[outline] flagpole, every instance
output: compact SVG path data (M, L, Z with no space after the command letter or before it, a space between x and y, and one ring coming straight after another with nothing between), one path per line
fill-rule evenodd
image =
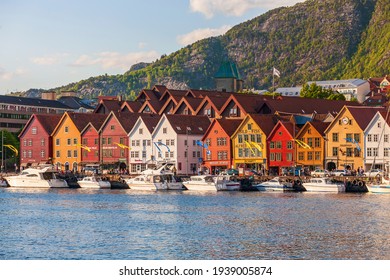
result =
M274 71L274 67L272 70L273 82L272 83L273 87L272 85L273 91L273 100L275 96L275 89L274 78L275 74Z

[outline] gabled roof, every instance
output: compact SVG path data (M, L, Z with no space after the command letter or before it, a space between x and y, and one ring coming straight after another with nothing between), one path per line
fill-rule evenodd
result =
M233 137L232 136L236 130L240 125L242 121L243 120L233 119L213 119L213 120L207 129L202 138L202 142L203 141L206 139L210 132L213 128L217 122L229 137Z
M109 116L106 114L94 114L94 116L92 119L84 128L80 133L81 134L83 134L86 130L87 128L91 126L97 131L99 131L101 127L107 118Z
M111 112L112 111L119 111L121 108L123 101L115 100L111 100L101 99L98 104L94 111L94 113L98 112L103 108L104 113L107 114Z
M323 136L325 135L325 131L329 125L329 123L325 123L320 121L309 121L311 122L307 122L299 131L296 136L296 138L300 138L301 134L305 131L308 126L310 126L314 128L319 134Z
M20 138L28 129L30 125L33 121L35 119L40 123L48 135L51 135L58 123L61 119L63 115L53 114L33 114L28 121L18 136Z
M292 137L296 137L296 136L298 133L298 127L294 125L294 124L290 122L284 121L279 120L276 124L274 128L272 130L267 137L267 140L270 139L270 138L278 128L278 127L282 126L285 127L285 128L290 135Z
M130 112L138 112L142 106L143 104L142 102L138 101L124 101L120 109L120 111L126 111L126 109Z
M141 107L138 112L141 113L142 113L145 108L148 107L149 107L151 111L150 113L153 113L158 114L160 111L162 107L162 105L158 100L152 99L154 100L146 100Z
M164 85L153 85L155 86L151 89L154 91L156 91L162 94L167 90L167 87Z
M142 119L142 120L149 131L151 133L152 133L157 125L161 118L161 116L160 115L150 114L143 114L138 118Z
M208 96L230 96L228 95L232 93L230 92L224 92L213 90L201 90L191 89L189 92L197 98L202 98Z
M163 92L161 92L154 90L147 89L143 89L136 98L135 101L137 101L144 98L141 97L145 97L145 100L159 100Z
M182 97L186 96L188 90L182 90L166 89L164 93L161 96L159 100L161 100L160 101L164 99L164 97L168 96L172 98L176 103L176 104L180 101Z
M219 113L222 114L223 112L231 102L235 103L240 109L240 111L244 114L242 115L251 114L256 114L261 105L264 104L265 101L268 97L250 94L231 94L229 98L226 100Z
M52 137L62 124L65 119L68 118L72 121L79 133L81 133L88 124L90 122L95 118L97 114L89 113L83 113L69 112L65 112L62 116L60 120L57 124L51 135ZM104 116L108 116L106 115L101 115Z
M224 61L220 66L220 67L214 77L217 78L230 78L241 79L241 77L237 68L236 64L229 61Z
M195 114L199 114L199 112L203 107L206 104L204 103L209 103L214 109L218 114L226 101L229 97L229 95L225 95L227 96L207 96L203 98L196 111Z
M375 114L379 111L384 111L386 110L382 107L364 107L346 106L346 108L351 114L361 129L364 131L369 123L370 123Z
M267 137L271 132L279 120L278 116L274 115L267 115L253 114L248 115L254 120L254 121L261 129Z
M174 115L164 114L160 120L159 124L165 120L169 122L172 127L177 134L202 135L205 133L210 124L210 122L207 116L182 115Z
M199 98L187 97L183 97L180 101L176 106L173 112L174 115L180 108L183 104L188 107L191 111L191 112L194 116L198 108L202 101L203 100Z

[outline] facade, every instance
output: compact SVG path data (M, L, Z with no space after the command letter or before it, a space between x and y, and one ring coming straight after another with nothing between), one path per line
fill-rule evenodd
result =
M67 106L57 101L53 100L49 100L34 98L19 97L15 96L0 95L0 129L15 133L19 132L29 120L33 114L62 114L67 111L71 109Z
M268 159L269 175L278 175L285 174L289 170L293 169L296 165L295 147L295 143L294 141L296 133L297 135L296 127L292 122L286 122L278 121L278 122L270 134L267 139L268 149Z
M268 169L267 148L268 150L267 138L277 122L276 116L270 115L247 115L231 137L233 149L234 164L235 168L240 168L249 169L264 173Z
M324 169L325 149L324 132L327 127L330 123L326 123L317 121L306 122L306 123L300 130L295 138L304 143L296 142L297 157L296 162L297 166L302 166L311 170L320 169Z
M369 123L373 118L377 111L383 111L383 109L376 107L365 107L345 106L325 131L326 147L325 168L329 170L338 169L357 169L363 166L365 154L364 153L364 131Z
M122 172L128 169L129 159L129 139L128 135L140 115L139 113L116 112L112 111L107 117L99 131L100 138L100 162L103 166L103 169L120 169Z
M57 167L57 169L66 171L70 170L75 171L80 171L81 155L81 132L86 126L95 116L94 114L86 113L65 112L51 135L53 139L53 162Z
M157 161L167 161L174 162L178 174L195 174L200 167L203 161L202 154L202 147L197 144L202 138L210 123L209 119L205 116L179 115L163 115L152 134L153 146L152 156Z
M134 126L128 134L130 146L129 154L129 170L130 174L137 174L143 171L147 168L147 163L153 163L155 159L154 156L154 150L156 147L153 143L152 134L160 119L159 115L145 115L139 116ZM171 144L170 142L167 144Z
M390 118L387 112L377 112L367 127L364 132L364 166L365 170L375 169L377 168L383 170L389 175L390 167L389 169L390 159Z
M205 133L202 139L203 145L203 166L208 170L210 174L214 174L218 173L223 170L233 167L233 155L232 148L231 137L241 123L241 120L214 119Z
M37 165L41 163L51 163L53 156L53 144L51 135L54 129L62 117L59 115L53 115L33 114L26 125L23 129L19 135L20 141L20 167L24 168Z

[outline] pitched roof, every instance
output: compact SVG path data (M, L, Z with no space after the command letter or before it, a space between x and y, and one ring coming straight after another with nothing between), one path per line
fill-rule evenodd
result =
M146 114L127 112L112 112L112 114L114 114L118 121L121 125L127 134L131 131L139 116L143 115L147 115ZM102 126L101 129L102 129L104 124L109 120L109 117L108 117L105 122Z
M124 101L122 105L120 110L123 111L124 111L125 106L131 112L138 112L144 103L137 101Z
M230 78L241 79L241 77L237 68L236 64L229 61L224 61L220 66L217 72L214 77L217 78Z
M210 121L208 117L206 116L183 115L165 115L165 117L177 134L186 134L188 133L192 135L196 134L197 135L203 135L206 131L209 125L210 125Z
M58 123L61 119L63 115L55 114L33 114L28 121L21 132L20 133L18 137L21 137L28 128L29 124L33 121L34 118L41 124L43 128L48 134L49 135L51 135Z
M310 121L309 123L317 130L320 135L324 135L325 130L326 130L329 125L329 123L327 123L319 121Z
M101 99L99 103L95 109L94 112L98 112L101 107L104 107L104 113L108 114L109 112L114 111L118 111L120 110L123 103L123 101L115 100L111 100Z
M108 116L107 115L103 115L90 113L82 113L70 112L65 113L68 114L69 117L75 125L77 129L81 132L89 122L92 122L97 119L101 117L105 118L104 119ZM100 117L97 116L100 115Z
M58 101L54 100L49 100L37 98L33 98L23 97L4 95L0 95L0 103L11 104L29 106L55 108L68 110L72 108Z
M254 114L250 114L250 116L261 129L267 137L268 137L271 132L277 123L279 119L279 117L275 115L268 115Z
M63 104L64 104L73 109L85 108L86 109L93 110L94 108L82 101L84 100L80 98L73 96L62 96L62 97L57 100Z
M151 134L155 128L160 120L161 118L161 116L160 115L152 114L143 114L140 116L142 119L142 120L149 131Z
M239 126L241 124L242 120L234 119L216 119L216 122L218 122L222 128L226 133L228 135L231 137Z
M375 114L379 111L385 111L385 108L381 107L364 107L350 106L346 106L346 107L353 117L362 130L364 131L369 123L370 123Z

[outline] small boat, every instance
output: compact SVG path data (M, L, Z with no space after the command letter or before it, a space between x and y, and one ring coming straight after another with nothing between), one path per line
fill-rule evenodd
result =
M93 176L88 176L83 178L77 182L81 188L87 188L102 189L106 189L111 188L111 185L109 181L105 181L100 178Z
M241 184L239 181L236 181L232 179L233 177L229 175L217 175L214 179L216 191L236 191L240 190Z
M143 171L141 175L125 180L126 184L133 190L185 190L187 189L180 180L175 177L173 172L171 171L174 165L175 164L165 162L160 165L154 168Z
M345 192L345 186L344 182L337 181L329 178L312 178L308 181L310 182L305 182L302 184L306 191L311 192Z
M373 184L367 186L369 192L374 193L390 193L390 181L383 178L382 178L380 183L378 184L373 183Z
M294 190L293 185L291 182L283 181L279 178L281 177L275 177L270 180L254 185L253 186L257 188L260 191L292 191Z
M68 186L66 181L57 177L58 173L52 167L49 166L41 168L28 168L24 170L18 175L12 176L8 176L4 177L8 183L9 187L22 188L67 188Z
M8 187L7 181L5 179L1 178L0 181L0 187Z

